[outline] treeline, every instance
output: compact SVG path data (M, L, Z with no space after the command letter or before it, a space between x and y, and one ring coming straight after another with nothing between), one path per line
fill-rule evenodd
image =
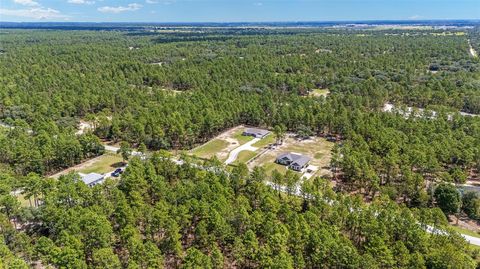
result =
M26 197L41 197L42 203L36 208L22 209L10 194L8 180L4 180L2 186L0 214L3 245L11 249L0 252L2 264L8 268L26 268L31 264L49 265L60 268L250 268L369 268L475 268L474 255L458 235L447 233L426 233L424 225L429 224L443 229L446 222L444 215L437 209L410 210L384 197L377 199L369 205L364 204L361 198L332 193L327 181L317 178L304 187L304 194L299 197L276 191L264 184L267 177L261 168L249 172L245 165L240 165L229 174L208 172L187 165L177 166L162 154L155 154L151 159L144 162L134 158L117 185L111 181L89 188L73 175L62 176L59 180L47 180L31 174L23 180ZM278 183L287 179L277 178ZM22 232L14 228L22 227Z

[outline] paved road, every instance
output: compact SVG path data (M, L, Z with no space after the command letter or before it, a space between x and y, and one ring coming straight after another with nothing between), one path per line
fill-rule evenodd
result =
M254 139L236 148L230 152L229 156L225 162L227 165L234 162L237 158L239 153L244 150L255 151L257 150L257 148L252 146L252 145L261 139L259 138L254 138Z

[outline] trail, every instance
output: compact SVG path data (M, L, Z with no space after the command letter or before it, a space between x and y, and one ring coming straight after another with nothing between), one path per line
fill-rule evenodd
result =
M478 54L476 50L472 47L471 42L468 38L469 51L471 56L476 58L477 56L478 58Z

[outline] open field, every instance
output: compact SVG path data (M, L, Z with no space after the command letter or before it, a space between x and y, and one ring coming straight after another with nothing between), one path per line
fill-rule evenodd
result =
M196 157L208 159L215 156L222 162L226 160L228 156L231 151L239 146L251 141L254 137L245 136L241 136L245 128L243 125L241 125L228 130L206 143L195 148L189 152Z
M268 174L276 169L280 172L286 171L285 166L279 165L274 162L277 156L278 155L284 152L293 152L303 154L309 156L311 158L310 164L319 167L319 170L313 175L316 176L330 175L328 168L331 157L331 150L334 144L323 138L317 137L305 140L298 140L292 135L288 135L283 144L271 150L266 151L255 160L250 163L248 167L252 168L256 166L261 166L265 168Z
M269 135L253 144L252 146L260 149L265 147L269 145L270 144L275 143L275 138L274 134L269 134Z
M52 178L56 178L74 171L81 173L90 173L94 172L95 173L104 174L112 171L116 168L121 166L123 160L121 156L117 154L110 153L106 153L106 154L92 159L62 171L58 173L51 176Z
M318 97L318 96L322 96L326 97L331 92L327 89L314 89L310 92L309 96Z
M245 163L257 155L257 152L246 150L244 150L239 153L237 159L232 163L234 164Z

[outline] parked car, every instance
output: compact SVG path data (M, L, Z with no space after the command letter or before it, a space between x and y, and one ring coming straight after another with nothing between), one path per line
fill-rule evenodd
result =
M123 173L123 169L122 168L117 168L113 173L112 171L111 176L115 177L119 177L121 173L122 174Z

